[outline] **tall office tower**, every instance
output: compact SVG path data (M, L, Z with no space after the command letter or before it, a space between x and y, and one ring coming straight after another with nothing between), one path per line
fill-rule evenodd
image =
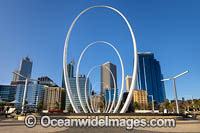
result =
M110 72L110 70L113 74L116 84L116 89L117 87L117 76L116 65L113 64L109 62L104 63L101 67L101 94L104 95L105 95L106 91L106 89L110 89L114 88L114 81L112 76ZM116 95L118 98L118 88L117 91L117 95Z
M69 81L71 89L75 102L79 107L81 109L80 101L79 100L77 91L76 82L76 77L72 77L68 79L70 80ZM85 87L86 77L84 76L80 76L79 79L79 84L80 90L82 101L84 105L85 106L86 106L86 102L85 91ZM69 105L70 105L70 101L67 92L66 94L66 102L65 107L66 111ZM86 90L88 93L89 87L89 85L90 83L88 78L86 86ZM88 95L89 97L89 92Z
M78 97L76 83L76 77L74 77L74 61L72 60L68 65L67 63L68 69L67 69L69 76L68 74L69 80L69 81L72 93L76 104L81 108L80 102ZM82 99L82 101L85 107L86 103L85 92L85 87L86 77L84 75L80 75L79 78L79 83L80 91ZM70 105L70 101L67 93L66 92L66 98L65 107L66 111L69 105ZM90 83L88 78L86 86L86 91L88 92L89 89L89 85ZM64 76L63 74L62 84L62 88L66 88L64 80ZM88 95L90 95L89 92Z
M160 103L164 102L166 98L165 93L164 83L162 82L161 81L162 77L161 70L159 62L155 59L154 58L154 54L149 52L140 52L142 53L138 53L138 64L137 81L137 86L136 88L140 90L147 90L147 95L152 95L154 96L154 100L158 103ZM148 96L148 101L152 101L150 96L149 98Z
M18 75L14 74L13 75L13 80L12 81L16 82L18 77ZM19 73L17 69L15 70L14 71L14 72Z
M19 70L18 69L19 74L20 74L26 77L31 78L32 67L32 63L29 58L30 57L25 57L25 58L21 60ZM22 77L20 77L18 76L17 80L26 80Z
M68 65L67 63L67 67L68 77L71 78L74 76L74 63L75 65L74 60L72 60ZM64 78L64 71L62 74L62 88L66 88Z
M33 62L32 64L32 61L30 61L29 57L25 57L25 58L21 60L19 69L14 71L26 77L31 78L32 66ZM24 81L22 80L26 80L24 78L19 76L15 74L13 74L13 82L12 80L11 85L24 84Z
M127 99L128 92L130 91L130 87L132 82L132 76L128 76L127 74L126 79L126 89L127 93L124 93L124 95ZM132 103L131 103L133 106L134 96L134 92L133 90L132 97ZM131 110L131 107L128 108Z

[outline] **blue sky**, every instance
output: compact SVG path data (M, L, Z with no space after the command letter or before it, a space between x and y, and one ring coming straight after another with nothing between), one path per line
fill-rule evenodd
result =
M41 1L37 0L21 0L17 1L13 0L0 0L0 62L0 84L9 84L12 79L12 71L18 67L21 57L29 56L33 62L32 78L37 78L41 76L48 76L54 80L58 85L61 85L62 71L62 57L66 34L73 20L80 12L88 7L96 5L109 5L121 11L126 17L130 23L134 31L139 52L153 52L156 59L160 61L162 72L165 78L172 77L189 69L190 73L176 80L177 85L178 97L180 98L186 95L192 95L196 98L200 98L199 69L200 64L199 60L200 54L199 50L200 34L200 2L196 0L170 0L166 1L158 0L106 0L45 0ZM76 24L72 32L69 43L68 55L70 60L74 58L76 62L85 46L94 41L106 41L112 43L117 48L123 59L125 70L125 75L131 75L133 64L133 49L131 41L131 36L125 23L117 13L108 9L99 8L91 10L82 16ZM80 74L86 74L92 66L101 64L107 61L110 61L117 65L118 87L121 88L121 70L119 61L113 49L105 45L97 44L86 51L80 66ZM173 83L170 80L165 83L167 98L174 99ZM100 69L96 69L91 75L92 84L97 84L100 79Z

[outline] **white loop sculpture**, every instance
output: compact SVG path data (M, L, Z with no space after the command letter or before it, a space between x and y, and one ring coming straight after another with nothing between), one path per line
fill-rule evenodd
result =
M101 67L101 65L97 65L97 66L92 67L89 71L86 77L85 86L85 96L86 104L90 112L92 112L93 108L91 111L91 109L88 102L88 98L86 88L86 84L87 86L88 79L92 71L99 67ZM116 85L116 81L112 72L109 68L105 67L111 74L112 77L114 82L114 95L113 102L112 102L114 106L114 104L116 96L116 89L117 91ZM78 59L80 59L81 62L82 56ZM91 95L90 97L90 102L91 100ZM84 51L83 52L84 54Z
M80 113L80 110L74 100L74 97L73 97L69 81L67 69L66 62L67 64L67 53L68 43L71 32L73 28L73 27L80 16L89 10L95 8L107 8L112 10L119 14L124 20L126 23L128 27L131 34L134 51L134 65L132 78L132 82L131 84L129 93L126 101L120 112L121 113L125 113L131 101L133 93L136 83L137 65L137 49L135 37L132 29L128 21L122 13L116 9L112 7L103 5L99 5L97 6L93 6L88 8L84 10L79 14L78 15L74 20L71 25L69 29L66 37L64 49L63 56L63 63L64 77L66 88L67 93L69 97L70 102L75 112L76 113ZM120 93L119 99L117 104L113 112L116 113L120 105L123 95L123 89ZM84 108L85 110L85 107Z
M122 82L121 89L121 93L123 93L124 83L124 69L123 62L119 53L115 47L110 43L103 41L97 41L92 43L91 43L85 47L85 48L82 52L79 58L76 71L76 81L77 93L79 98L80 104L83 109L84 112L87 113L87 111L82 101L81 94L80 94L79 79L79 69L80 63L82 59L82 57L87 49L91 46L95 44L105 44L113 48L117 54L119 58L121 64L122 74ZM116 92L115 95L113 99L113 102L111 106L111 110L108 112L111 112L112 108L113 107L115 103L114 103L116 95ZM121 101L118 101L117 105L118 103L120 106ZM112 73L109 68L108 70L107 68L108 71L110 71L111 75ZM86 77L86 81L88 78L89 77ZM91 71L93 71L92 69Z
M92 98L92 91L94 90L91 90L90 98L90 102L91 106L90 113L95 112L93 105L92 101L93 103ZM89 103L87 101L87 105L89 108ZM92 109L92 110L91 111L91 109Z

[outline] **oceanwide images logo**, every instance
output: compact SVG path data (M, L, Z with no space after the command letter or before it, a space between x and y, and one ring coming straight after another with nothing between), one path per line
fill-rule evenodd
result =
M128 130L139 127L175 127L176 123L175 119L152 119L148 121L146 120L148 119L125 119L109 118L109 116L104 116L104 118L100 118L97 116L93 116L95 117L88 116L87 118L77 119L71 119L67 118L63 119L50 118L49 116L42 116L40 120L41 127L42 126L46 128L49 127L91 127L126 127ZM35 116L33 115L27 115L24 122L27 127L31 128L37 125L37 120Z

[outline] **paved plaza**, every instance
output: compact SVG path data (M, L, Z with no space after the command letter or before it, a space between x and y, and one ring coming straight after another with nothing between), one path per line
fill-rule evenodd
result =
M200 132L200 120L177 120L176 123L176 127L174 128L136 128L133 130L127 130L124 128L69 128L63 127L61 128L57 127L55 128L51 127L45 128L39 125L37 125L33 128L28 128L24 125L24 121L21 121L11 118L8 119L2 118L0 120L0 132L5 133L19 133L17 132L24 133L30 133L50 132L54 133L55 132L62 133L67 132L74 133L78 132L97 133L102 133L100 132L108 133L112 132L117 133L127 133L131 132L138 133L144 133L163 132Z

